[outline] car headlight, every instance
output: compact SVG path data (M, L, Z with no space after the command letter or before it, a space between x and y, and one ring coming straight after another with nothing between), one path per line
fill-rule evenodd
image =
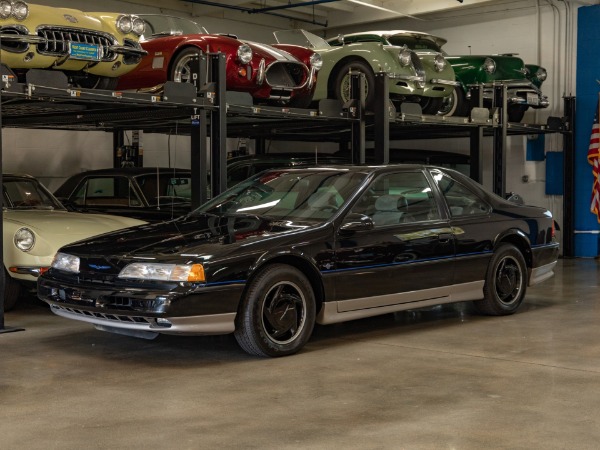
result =
M447 62L443 56L439 54L437 54L434 59L434 67L437 72L441 72L446 67L447 63Z
M314 53L310 58L310 63L312 68L313 68L317 71L321 69L323 64L323 60L320 54L318 53Z
M547 78L547 73L546 69L542 68L539 68L536 72L536 78L540 81L545 81Z
M492 74L496 71L496 65L495 61L491 58L486 58L483 64L483 68L487 73Z
M133 263L128 265L122 269L118 276L120 278L125 278L147 280L170 281L195 282L205 282L204 267L200 264L179 265L173 264L149 263L143 263Z
M14 243L17 248L24 252L28 252L34 247L35 243L35 234L28 228L24 227L19 229L15 232L14 239Z
M243 64L248 64L252 59L253 54L252 50L250 46L246 44L243 44L238 47L237 53L237 57L239 61Z
M399 54L399 60L401 65L406 67L410 65L411 63L411 51L406 49L402 50Z
M6 0L2 0L1 2L0 0L0 18L2 19L6 19L10 17L12 13L12 4L10 1Z
M128 15L121 15L117 18L116 25L116 26L119 31L124 34L128 34L132 32L133 28L133 21L132 16Z
M80 258L69 254L58 252L55 256L52 262L51 267L55 269L73 273L79 273L80 262Z
M145 21L139 17L133 15L132 28L133 33L139 36L143 35L145 30Z
M20 21L24 20L28 17L29 13L28 4L23 1L17 1L13 3L12 4L12 14L14 18Z

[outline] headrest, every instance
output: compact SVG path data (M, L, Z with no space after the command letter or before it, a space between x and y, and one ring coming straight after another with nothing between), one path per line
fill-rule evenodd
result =
M313 194L309 197L307 202L309 207L314 208L320 208L326 206L336 206L336 194L332 192L318 192Z
M407 202L405 197L401 195L383 195L377 199L375 203L375 207L377 211L398 211L403 208L407 208Z

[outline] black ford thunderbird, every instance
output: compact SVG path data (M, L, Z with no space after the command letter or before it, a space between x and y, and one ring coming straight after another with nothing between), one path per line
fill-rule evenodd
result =
M436 167L403 165L382 167L349 166L271 170L261 173L233 187L191 213L173 221L130 228L62 247L50 268L38 281L38 297L50 304L53 312L64 317L88 322L105 331L149 338L162 334L234 334L241 347L249 353L264 356L281 356L298 352L309 339L315 323L327 324L450 302L473 301L480 313L495 315L513 314L522 302L528 286L552 277L559 250L555 237L551 212L541 208L514 204L490 193L461 173Z

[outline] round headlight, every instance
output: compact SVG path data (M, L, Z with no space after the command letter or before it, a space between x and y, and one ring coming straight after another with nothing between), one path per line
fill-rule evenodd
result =
M12 12L12 6L11 2L6 0L2 0L1 2L0 0L0 17L1 19L5 19L9 18Z
M317 71L321 69L323 64L322 56L318 53L314 53L310 58L310 62L311 66L312 67Z
M443 56L439 54L437 54L434 59L434 67L437 72L441 72L446 67L447 63L447 62Z
M144 34L145 28L145 24L144 20L138 17L134 16L132 24L132 29L133 33L139 36L143 35Z
M411 63L411 51L405 49L400 52L399 57L400 64L403 66L409 66Z
M547 71L543 68L539 68L536 73L536 78L540 81L545 81L547 78Z
M490 58L486 58L483 64L483 68L487 73L492 74L495 72L496 68L496 64L494 60Z
M237 53L237 57L239 61L243 64L247 64L251 61L253 54L252 50L250 46L246 44L243 44L238 47Z
M17 1L12 4L12 14L14 18L20 21L24 20L28 17L29 11L27 3L26 3L22 1Z
M116 22L116 26L118 30L124 34L127 34L131 32L133 28L133 24L132 17L128 15L123 15L119 16Z
M22 251L27 252L31 250L35 244L35 236L33 232L29 229L24 227L17 230L14 236L14 245Z

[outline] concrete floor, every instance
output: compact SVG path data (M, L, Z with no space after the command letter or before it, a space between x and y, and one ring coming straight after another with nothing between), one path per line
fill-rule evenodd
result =
M6 316L6 327L25 327L26 331L0 335L0 449L135 449L139 448L196 449L534 449L600 449L600 331L599 260L560 260L554 279L530 289L519 313L506 317L484 317L473 314L469 304L395 314L316 329L313 337L301 354L281 359L258 359L241 352L232 336L210 337L164 337L148 341L100 332L85 324L61 318L31 299Z

